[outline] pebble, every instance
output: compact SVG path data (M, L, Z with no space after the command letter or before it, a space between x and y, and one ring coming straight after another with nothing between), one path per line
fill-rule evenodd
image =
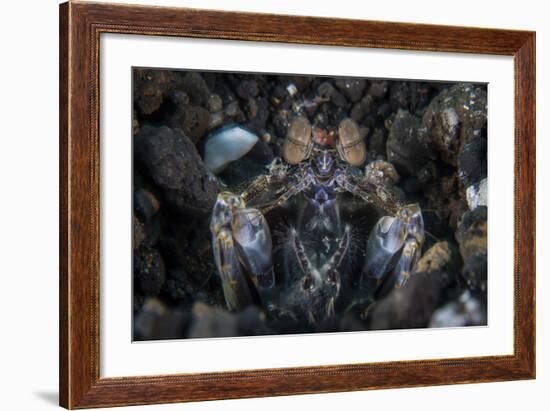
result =
M368 95L372 96L374 98L379 99L383 98L386 94L388 90L388 81L384 80L375 80L370 82L370 86L368 90Z
M205 108L198 106L190 106L180 107L177 113L171 117L169 124L171 127L180 129L196 144L204 137L208 129L210 114Z
M207 167L214 173L220 173L230 163L242 157L251 150L254 145L259 141L258 137L247 129L238 125L234 125L222 129L214 133L209 135L205 143L204 150L204 161Z
M158 296L158 295L165 280L165 266L161 255L157 249L142 247L134 252L134 278L137 286L143 295L148 296Z
M237 122L241 122L245 121L245 116L242 110L241 109L238 101L234 101L230 103L225 107L225 116Z
M143 308L135 315L134 326L134 339L138 341L175 339L180 338L185 331L190 316L185 312L180 310L167 308L158 298L148 298L145 302Z
M470 291L465 290L457 300L448 303L434 312L429 324L429 328L440 327L453 327L478 326L487 325L487 306L479 299L472 295Z
M218 111L220 112L211 113L209 117L208 124L208 130L211 130L218 127L222 125L225 119L224 114L222 111Z
M209 88L200 73L192 71L185 73L182 83L183 90L187 93L190 99L190 103L196 105L203 106L206 104L207 100L211 94Z
M353 105L350 115L351 118L357 122L361 122L365 116L373 111L375 107L375 101L372 95L368 94Z
M256 97L259 93L258 84L255 80L244 80L239 83L236 90L237 95L242 99L246 100L252 97Z
M319 96L323 99L329 99L332 103L338 107L347 107L349 104L343 94L342 94L335 88L331 82L325 81L318 88L318 92Z
M458 175L465 187L469 187L477 184L487 176L487 139L480 136L465 142L459 152L457 161Z
M399 180L399 176L395 168L391 163L381 160L376 160L369 163L365 168L365 177L368 182L376 186L384 185L386 186L396 184Z
M150 221L158 212L160 207L160 203L154 194L149 191L142 188L139 188L134 191L134 208L138 216L145 222Z
M207 305L199 302L193 305L191 321L189 332L189 338L193 338L230 337L244 335L261 335L268 334L269 330L265 323L265 315L261 313L257 307L251 306L240 312L236 313L230 313L224 309Z
M208 214L215 201L218 191L218 184L215 178L203 163L193 143L182 131L164 126L160 127L143 126L135 138L135 154L138 165L144 168L158 188L164 191L165 197L174 208L181 213L186 214L191 213Z
M392 123L386 145L387 154L387 158L397 169L401 173L405 173L411 175L416 175L428 161L427 149L419 140L417 136L418 128L420 124L420 119L406 111L400 110Z
M370 323L370 328L379 330L386 329L420 328L427 327L433 314L442 300L444 291L452 281L452 277L449 273L456 267L457 261L452 247L446 242L438 242L431 247L417 263L417 270L413 273L404 287L398 288L391 288L389 293L386 297L375 304L369 313Z
M155 112L160 108L164 101L165 95L169 86L170 80L174 75L173 74L163 70L156 70L134 69L134 99L137 110L140 114L149 115Z
M484 206L479 206L471 211L464 213L455 233L464 264L462 271L462 275L470 289L476 291L485 291L487 288L487 208Z
M335 85L341 93L343 93L349 101L353 102L357 102L362 97L366 84L366 80L358 78L336 78Z
M209 97L206 104L207 109L212 113L220 112L223 108L223 102L221 98L218 94L213 94L209 96Z
M469 141L486 135L487 111L487 92L480 87L467 83L460 83L449 88L444 88L428 105L422 119L422 127L420 128L421 140L433 142L439 151L442 160L451 165L456 167L460 149ZM485 157L482 161L487 161Z

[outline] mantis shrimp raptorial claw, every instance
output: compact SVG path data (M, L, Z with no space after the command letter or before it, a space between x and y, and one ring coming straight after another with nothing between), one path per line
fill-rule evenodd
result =
M269 288L273 285L273 273L271 257L272 249L271 233L264 217L258 210L246 207L244 202L239 196L226 192L219 194L213 213L210 227L213 238L213 246L215 263L221 279L227 306L231 310L237 310L243 308L255 299L248 284L252 282L258 290Z
M363 274L379 280L389 274L396 287L400 287L404 285L412 273L420 255L421 249L424 239L424 226L421 211L417 204L402 207L395 217L385 216L380 219L371 232L367 244L365 264Z

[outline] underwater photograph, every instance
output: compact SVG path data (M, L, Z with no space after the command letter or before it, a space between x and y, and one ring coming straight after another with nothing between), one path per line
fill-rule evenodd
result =
M301 75L201 71L134 67L133 72L133 121L131 125L133 150L133 340L136 341L452 327L487 326L487 84L481 83Z

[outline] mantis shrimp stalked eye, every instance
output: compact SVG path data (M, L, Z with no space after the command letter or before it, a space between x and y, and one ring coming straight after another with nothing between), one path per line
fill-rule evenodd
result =
M360 135L359 127L357 125L352 119L345 119L340 122L338 129L338 138L336 145L339 154L341 158L352 166L360 166L366 161L366 147L364 142Z
M284 158L288 164L293 165L297 164L308 158L313 147L312 130L310 123L305 117L299 117L294 120L289 129L282 150Z

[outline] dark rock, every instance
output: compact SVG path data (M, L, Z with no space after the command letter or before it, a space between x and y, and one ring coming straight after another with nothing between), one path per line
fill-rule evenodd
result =
M387 155L386 146L386 131L380 127L375 129L367 139L368 145L369 150L385 156Z
M425 185L415 176L405 176L401 181L400 185L404 191L408 194L415 194L421 192L424 188Z
M325 103L321 105L319 111L323 114L327 121L327 127L329 132L336 130L338 125L343 119L348 118L348 110L342 107L338 107L333 104L329 102L330 103Z
M275 105L279 105L282 101L286 99L287 95L287 93L286 89L283 85L279 84L275 84L275 85L272 90L272 97L276 100L274 103Z
M468 206L465 200L461 198L455 196L450 198L448 202L446 203L445 207L448 211L448 223L451 230L456 231L461 218L464 213L468 210Z
M163 103L166 96L172 89L180 84L181 80L178 73L167 70L158 70L134 69L134 103L139 113L145 115L149 115L157 111Z
M257 163L265 165L269 164L274 158L273 150L271 148L268 144L260 140L258 141L246 155L247 157L251 159Z
M288 128L293 117L292 111L282 109L284 110L278 110L275 114L272 120L273 125L275 128L276 135L280 138L285 138Z
M153 247L157 244L159 239L162 235L161 219L160 219L158 214L145 224L146 238L143 244L148 246Z
M388 88L388 81L384 80L379 80L381 81L371 81L367 94L373 97L378 99L383 98L387 94Z
M454 249L448 242L439 242L430 248L420 260L417 265L417 269L403 287L392 289L387 297L376 303L369 312L370 324L370 329L389 329L422 328L427 326L434 312L441 302L444 290L452 281L452 272L457 264Z
M395 165L399 172L414 175L428 162L428 149L421 143L417 137L417 133L420 122L419 118L406 111L400 110L392 124L386 144L387 154L388 160Z
M278 76L279 80L286 89L288 89L288 86L291 85L295 87L298 91L302 92L308 88L312 82L314 78L307 76L303 76L295 75L297 76L288 75L286 76Z
M412 82L409 84L410 94L410 98L409 111L418 115L424 114L422 112L430 102L431 92L431 86L427 83Z
M185 330L189 320L189 314L183 311L167 308L159 299L149 298L145 302L141 310L135 315L134 328L134 339L139 341L154 340L161 340L181 338L185 338Z
M191 280L186 272L183 268L171 268L167 270L167 276L162 291L163 296L171 303L178 303L187 302L191 303L192 299L192 295L190 295L190 282Z
M133 111L132 120L132 134L134 135L138 133L140 128L140 124L135 110Z
M196 227L196 231L192 233L187 249L179 250L181 254L179 260L184 268L191 283L201 289L205 287L209 282L217 277L217 273L213 258L213 252L211 246L211 237L208 229L209 223L209 219L204 219ZM207 301L211 302L217 299L220 294L210 292ZM194 300L198 299L195 295ZM221 291L221 287L218 291Z
M366 159L365 163L368 164L371 162L381 160L385 161L386 159L385 155L382 155L376 152L376 151L369 150L366 154Z
M246 108L246 113L248 118L250 119L255 118L258 112L258 104L257 104L255 99L251 98L249 98L245 108Z
M472 294L468 291L464 291L457 300L448 303L434 312L428 327L453 327L478 326L487 325L487 308L486 303Z
M427 108L422 120L422 126L419 132L421 140L432 142L440 152L442 160L456 167L459 151L469 141L477 138L484 137L487 118L487 94L484 88L467 83L460 83L452 87L443 89L431 102Z
M223 182L225 184L231 187L238 186L248 183L255 177L261 174L266 174L267 172L265 164L259 163L246 154L245 156L229 164L218 176Z
M247 127L254 131L258 134L263 134L267 128L266 124L270 114L269 109L269 103L267 99L263 98L253 99L255 108L254 111L255 112L249 111L249 120L246 124Z
M213 94L209 96L209 97L206 104L206 108L212 113L218 112L222 110L223 108L223 102L220 96L216 94Z
M225 306L225 301L220 284L215 273L204 273L199 284L195 275L189 273L187 269L179 268L172 268L168 271L166 280L162 290L162 294L170 303L188 306L190 308L194 302L202 302L209 305L218 306Z
M389 100L392 111L396 112L400 109L408 110L410 99L410 90L407 82L392 82L390 88L390 93Z
M487 287L487 207L480 206L471 211L468 211L463 215L455 234L457 239L464 264L462 274L468 286L472 290L486 291Z
M239 101L234 101L230 103L225 107L225 115L226 117L231 119L236 122L244 122L245 120L245 116L239 105Z
M437 179L438 177L438 171L436 166L434 162L430 160L417 174L418 180L422 183L424 184Z
M423 169L419 171L418 176L423 178L421 182L424 194L428 201L429 208L436 210L442 218L448 218L448 222L451 227L456 227L457 220L467 208L465 200L458 195L458 181L456 173L449 175L439 175L437 169L431 168L433 164L429 163ZM429 173L437 179L437 181L430 181L426 173Z
M254 306L249 306L238 314L237 321L238 335L263 335L272 334L271 330L267 327L265 315L258 307Z
M367 127L370 129L373 129L380 126L376 112L371 112L364 117L361 123L362 126Z
M379 107L378 108L376 114L379 118L384 119L388 118L392 112L392 110L391 106L388 102L384 102L377 106Z
M258 84L255 80L244 80L239 83L236 90L237 95L242 99L246 100L252 97L256 97L259 93Z
M190 99L188 95L184 91L180 90L173 90L170 96L172 100L175 105L185 106L185 105L189 104Z
M217 81L214 90L214 92L221 97L223 104L223 105L227 105L236 100L237 98L236 96L229 85L224 82L221 81Z
M354 78L337 78L335 81L335 85L338 89L341 92L352 102L357 102L362 97L366 84L366 80L362 79Z
M176 114L171 117L169 124L171 127L180 129L196 144L202 139L208 130L209 120L209 112L205 109L199 106L185 106L180 108Z
M444 281L436 275L425 273L418 273L411 277L406 285L400 289L395 289L384 299L375 304L369 313L370 321L370 329L376 330L391 329L418 328L423 328L427 326L432 315L439 304L443 290L446 285Z
M487 176L487 142L486 138L480 137L467 141L462 147L458 156L458 175L465 187L468 187L479 182Z
M144 126L135 138L135 152L137 160L146 168L156 185L163 190L168 201L180 212L185 214L192 213L204 214L210 211L215 201L218 191L218 184L216 179L204 165L193 143L180 130L173 130L167 127L158 127Z
M349 106L349 104L343 94L342 94L335 88L331 82L325 81L319 85L318 90L319 97L323 99L327 99L331 101L335 105L338 107L344 108Z
M133 249L134 251L138 249L145 240L146 237L144 225L134 214L133 216Z
M220 77L220 73L212 72L207 72L201 72L201 75L207 86L210 90L214 90L218 81L218 77Z
M317 112L313 120L313 122L312 126L319 129L324 130L329 129L328 118L326 114L320 111L318 112Z
M375 107L375 99L370 95L368 94L356 103L354 105L351 110L350 117L358 123L362 121L365 116L373 111Z
M460 144L460 138L459 134L460 126L460 120L454 108L450 107L440 112L432 118L431 127L431 132L433 140L440 151L443 159L451 164L454 164L456 155Z
M361 321L358 314L349 312L341 316L340 320L338 325L339 331L343 332L350 331L364 331L366 328L365 322Z
M222 111L218 111L220 112L211 113L209 117L208 124L208 130L211 130L222 125L224 121L224 114Z
M141 247L136 251L134 253L134 278L136 282L136 287L140 290L143 295L153 297L158 295L165 280L165 266L161 254L155 249L145 247Z
M134 208L137 215L145 222L150 221L158 212L160 207L160 203L154 194L147 190L141 188L134 190Z
M460 263L458 255L458 251L449 241L439 241L433 245L426 251L418 262L415 268L415 273L439 273L440 277L442 277L445 283L448 284L455 280L454 274Z
M209 306L203 303L196 303L193 308L192 313L190 326L188 332L188 338L201 338L224 337L238 336L237 316L229 312L222 308Z
M187 72L183 79L182 86L183 90L187 93L190 99L191 104L195 105L204 106L210 97L211 93L205 81L200 73L194 72Z
M196 303L193 308L192 313L192 317L188 337L193 338L228 337L243 335L253 335L268 334L268 328L265 324L265 318L262 312L255 307L251 306L239 313L231 313L221 308L209 306L203 303Z

